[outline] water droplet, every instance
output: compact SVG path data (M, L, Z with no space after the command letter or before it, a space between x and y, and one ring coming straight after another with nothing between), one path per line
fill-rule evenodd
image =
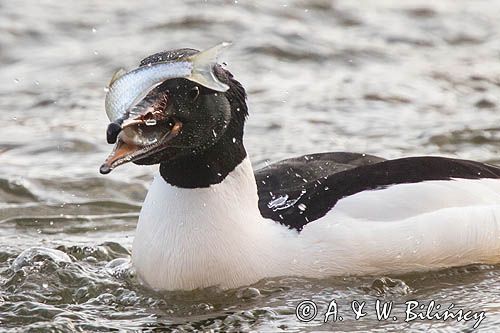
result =
M39 84L40 86L40 82L38 80L34 80L33 83L38 86Z
M145 122L146 125L149 126L153 126L157 124L157 121L154 119L147 119Z
M307 207L305 204L302 203L297 206L299 210L304 211L308 208Z
M92 33L94 33L94 35L97 31L97 29L96 28L92 28Z
M268 203L268 207L272 209L276 208L278 209L286 205L287 201L289 197L288 195L284 195L274 199Z
M235 143L236 143L236 138L233 137L232 142Z
M16 78L15 77L14 81L16 84L20 82L20 80Z
M94 50L93 53L94 55L98 55L99 54L97 50Z

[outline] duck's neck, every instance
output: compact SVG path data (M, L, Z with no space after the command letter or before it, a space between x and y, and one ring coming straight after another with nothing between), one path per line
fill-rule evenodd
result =
M215 144L212 145L208 148L195 153L182 156L178 156L174 159L165 161L160 164L160 173L164 180L169 184L176 187L193 189L200 188L206 188L212 185L220 184L237 166L241 165L247 154L242 142L243 130L241 124L232 119L227 128ZM253 177L253 172L251 169L246 171Z
M142 208L133 247L133 260L139 277L151 287L161 289L190 289L215 285L232 286L255 282L269 273L269 265L280 267L269 255L278 237L277 233L287 232L284 228L262 218L258 208L257 187L249 158L245 158L219 183L203 188L182 188L166 183L164 174L156 177L148 193Z

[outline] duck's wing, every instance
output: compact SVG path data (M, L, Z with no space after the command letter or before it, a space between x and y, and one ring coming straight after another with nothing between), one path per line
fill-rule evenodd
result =
M265 218L269 218L299 230L306 224L302 211L297 210L299 203L307 203L307 193L318 187L328 191L329 186L320 186L326 184L328 179L338 173L361 166L370 165L384 161L383 158L367 154L344 152L328 152L305 155L287 159L276 162L256 171L255 174L258 190L260 212ZM329 209L325 209L325 214Z
M500 178L500 168L496 166L465 160L437 157L413 157L391 160L385 160L381 158L369 155L348 153L325 153L304 156L281 161L265 167L255 172L258 189L260 211L263 217L271 219L299 231L307 224L324 216L336 205L339 200L361 192L386 188L392 185L437 180L496 178Z

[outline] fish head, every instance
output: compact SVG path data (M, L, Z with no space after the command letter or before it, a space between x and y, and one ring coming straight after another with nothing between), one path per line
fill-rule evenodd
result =
M114 149L100 168L100 172L105 174L120 165L130 162L142 165L155 164L184 156L198 153L203 151L215 143L224 132L231 119L231 105L225 93L215 91L185 79L170 79L153 89L128 112L126 119L121 119L121 123L112 123L108 129L108 142L115 143ZM221 68L218 73L226 73Z

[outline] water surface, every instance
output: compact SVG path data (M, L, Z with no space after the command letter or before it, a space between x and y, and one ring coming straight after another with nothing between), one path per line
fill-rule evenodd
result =
M227 39L235 44L224 56L229 68L248 90L250 115L246 131L246 145L256 168L267 162L311 152L348 150L392 157L431 154L500 163L500 26L498 1L367 1L327 0L263 1L88 1L72 2L48 0L40 1L0 1L0 267L0 331L13 332L146 330L299 331L362 331L443 329L453 331L469 329L473 323L422 321L406 323L401 319L377 322L373 311L356 322L347 312L344 321L323 323L320 316L307 324L297 321L294 307L303 299L314 299L322 313L333 298L347 311L352 300L364 301L372 308L376 298L401 304L410 299L431 301L487 313L480 328L491 332L500 322L500 267L482 265L402 276L333 278L321 281L296 278L269 279L249 288L225 291L215 289L157 294L141 287L120 263L129 256L138 212L156 167L123 166L107 176L98 175L98 168L111 149L105 141L104 87L118 67L131 68L150 53L178 47L206 48Z

